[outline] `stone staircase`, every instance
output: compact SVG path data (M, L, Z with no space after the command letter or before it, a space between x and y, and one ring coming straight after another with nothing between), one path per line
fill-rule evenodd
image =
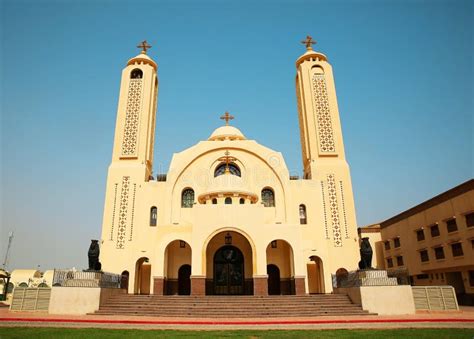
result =
M176 296L133 295L122 294L113 296L106 300L93 315L119 315L142 316L169 317L212 318L243 318L298 317L334 316L357 315L370 315L367 311L362 310L361 306L352 303L347 295L339 294L327 294L296 296L292 295L283 296Z

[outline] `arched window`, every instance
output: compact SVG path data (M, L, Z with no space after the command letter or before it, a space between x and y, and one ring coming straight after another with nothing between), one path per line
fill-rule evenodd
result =
M239 203L241 204L245 204L245 199L244 198L240 198Z
M241 176L241 172L239 167L234 163L229 163L228 166L230 174L235 175L240 177ZM227 164L226 163L222 163L216 167L214 175L216 177L225 174Z
M131 76L130 74L131 79L141 79L143 77L143 73L142 70L138 69L134 69L133 71L132 69Z
M302 205L299 205L299 212L300 224L307 224L307 217L306 208L304 204L300 204Z
M217 199L215 198L212 199L212 204L217 204Z
M17 286L22 287L28 287L28 284L26 282L22 282Z
M262 202L265 208L266 207L273 207L275 206L274 191L268 188L266 188L262 190L261 195Z
M226 197L225 200L225 204L232 204L232 198L228 197Z
M182 201L181 206L184 208L192 208L194 204L194 192L192 189L188 188L188 189L183 190L182 195Z
M156 226L157 224L157 207L153 206L150 210L150 226Z

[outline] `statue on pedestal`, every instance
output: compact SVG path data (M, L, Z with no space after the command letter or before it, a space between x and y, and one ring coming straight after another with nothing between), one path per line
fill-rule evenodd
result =
M91 244L88 251L88 262L89 266L88 270L91 271L100 271L101 269L101 264L99 261L100 250L98 242L98 240L91 240Z
M373 269L372 264L371 266L372 261L373 251L369 241L369 237L363 237L360 246L360 255L361 259L359 263L359 268L362 269Z

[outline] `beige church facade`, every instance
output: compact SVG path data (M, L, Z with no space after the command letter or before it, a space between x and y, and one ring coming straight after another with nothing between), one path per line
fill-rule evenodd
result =
M154 141L158 92L158 65L146 53L146 42L141 54L129 60L122 73L112 160L108 172L101 241L101 263L104 271L122 274L128 292L137 294L246 295L332 293L332 274L339 270L355 270L359 259L357 226L349 166L346 161L332 69L325 55L311 49L312 41L309 36L305 43L308 50L296 60L296 88L304 172L303 179L291 177L282 154L245 137L244 133L229 123L233 117L226 112L223 125L190 148L174 154L167 175L152 176Z

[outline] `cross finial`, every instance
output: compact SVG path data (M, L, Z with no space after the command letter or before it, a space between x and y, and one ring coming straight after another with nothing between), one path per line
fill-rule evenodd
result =
M148 48L149 50L152 46L148 44L146 40L142 41L138 46L137 44L137 48L141 48L142 49L141 53L144 54L146 54Z
M226 111L224 115L219 118L226 121L226 126L230 125L229 124L229 120L233 120L234 118L234 116L230 115L230 113Z
M230 156L230 153L227 149L224 157L220 157L218 160L218 161L222 161L226 163L225 174L230 174L229 164L232 162L235 162L237 159L233 157Z
M312 45L315 44L316 44L316 42L311 36L307 35L306 39L302 41L301 42L301 43L306 45L306 49L308 50L312 50Z

